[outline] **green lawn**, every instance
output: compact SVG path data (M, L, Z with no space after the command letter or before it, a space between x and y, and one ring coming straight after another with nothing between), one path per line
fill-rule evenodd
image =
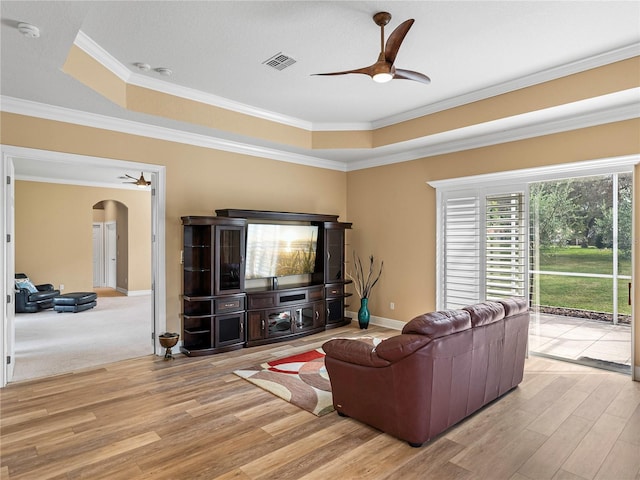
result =
M604 312L612 312L612 280L599 278L564 277L548 275L536 275L533 280L539 282L540 298L534 298L534 302L542 305L573 308ZM541 250L539 270L566 272L612 274L612 251L607 249L567 247L557 249ZM631 308L628 304L628 280L619 280L618 309L620 314L631 314ZM629 275L631 271L631 261L620 259L619 270L621 274Z

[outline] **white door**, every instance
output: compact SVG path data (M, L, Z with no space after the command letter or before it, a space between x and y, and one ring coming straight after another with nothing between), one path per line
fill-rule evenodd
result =
M112 288L116 289L117 261L117 241L116 224L113 222L105 223L106 233L105 238L106 266L105 264L106 280L106 286Z
M93 287L104 287L104 267L103 223L93 223L93 232L92 236L93 248Z
M6 180L3 179L5 184L5 219L4 232L8 241L4 242L5 247L3 255L5 276L5 285L7 298L11 301L3 301L5 308L5 316L6 320L3 335L3 349L4 355L1 357L4 361L3 375L0 375L0 386L3 386L12 379L15 362L15 308L14 281L15 267L14 263L15 253L14 208L14 167L12 158L5 159L5 170Z

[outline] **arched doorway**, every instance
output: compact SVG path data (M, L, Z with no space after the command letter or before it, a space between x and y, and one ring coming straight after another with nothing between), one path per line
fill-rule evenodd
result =
M93 207L92 214L93 222L92 226L93 236L93 284L94 288L117 291L125 295L128 290L129 252L129 209L125 204L117 200L107 199L96 203Z

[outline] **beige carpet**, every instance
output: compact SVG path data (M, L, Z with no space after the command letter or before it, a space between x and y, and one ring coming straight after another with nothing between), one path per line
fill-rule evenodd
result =
M99 297L93 309L77 313L59 313L49 310L34 313L16 314L15 323L16 338L15 351L15 367L12 382L71 372L85 368L146 355L153 353L151 338L152 325L151 306L151 295L135 296Z

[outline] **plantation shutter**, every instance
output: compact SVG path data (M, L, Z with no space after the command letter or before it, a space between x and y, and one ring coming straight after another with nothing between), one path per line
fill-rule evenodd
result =
M467 305L483 301L514 296L526 297L527 286L526 215L525 195L521 192L489 193L483 189L447 192L439 199L441 207L439 260L440 278L438 298L439 309L457 309Z
M524 198L523 193L512 193L502 195L486 197L486 244L485 253L486 275L486 300L492 300L514 296L525 297L526 253L526 240Z
M480 199L476 196L445 199L444 215L444 309L454 309L480 301L481 256L480 251Z

